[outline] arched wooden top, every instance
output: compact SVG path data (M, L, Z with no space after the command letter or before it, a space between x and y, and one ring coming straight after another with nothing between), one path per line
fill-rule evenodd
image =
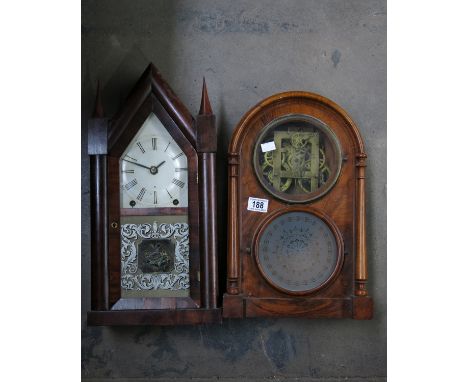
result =
M302 91L289 91L273 95L261 101L247 112L242 118L236 127L230 141L229 152L231 154L239 153L243 141L246 134L246 130L250 123L260 111L267 107L279 102L283 102L293 98L298 99L302 98L307 100L311 100L324 106L330 109L341 117L346 122L345 124L354 140L354 144L358 154L365 155L363 139L357 126L345 110L337 104L329 99L318 94Z

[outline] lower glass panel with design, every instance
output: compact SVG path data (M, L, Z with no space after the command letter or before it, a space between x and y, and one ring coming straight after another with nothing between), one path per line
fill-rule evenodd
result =
M123 216L121 222L121 298L169 297L189 297L190 292L189 273L189 229L187 216Z

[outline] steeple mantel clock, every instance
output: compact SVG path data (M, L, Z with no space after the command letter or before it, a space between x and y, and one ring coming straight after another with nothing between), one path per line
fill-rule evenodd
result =
M228 158L229 162L228 185L229 194L227 291L223 298L223 317L233 318L266 316L275 317L342 318L371 319L373 311L373 302L367 291L367 262L365 212L365 180L366 156L361 135L356 125L342 108L323 96L306 92L292 91L274 95L260 102L244 115L234 131L229 148Z
M88 325L169 325L220 322L222 313L217 304L217 249L215 161L217 146L215 121L204 80L199 115L194 118L164 80L155 66L150 64L139 79L120 111L111 119L105 118L98 88L93 118L89 121L88 150L90 157L91 199L91 310L88 314Z

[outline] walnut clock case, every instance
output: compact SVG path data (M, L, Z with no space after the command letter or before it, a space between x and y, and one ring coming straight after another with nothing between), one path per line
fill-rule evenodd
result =
M229 194L227 291L223 297L223 317L236 318L266 316L372 319L373 303L367 292L367 265L365 215L365 178L366 156L362 139L357 127L344 110L333 102L319 95L306 92L286 92L269 97L248 111L236 127L229 146Z
M216 206L215 177L216 134L215 122L204 81L199 115L194 119L151 63L140 78L120 111L111 119L104 118L98 86L94 116L89 123L88 148L91 170L91 310L88 314L88 325L168 325L221 322L221 310L218 306Z

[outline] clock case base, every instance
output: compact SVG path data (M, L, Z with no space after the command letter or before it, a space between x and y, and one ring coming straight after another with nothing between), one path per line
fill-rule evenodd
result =
M160 310L136 310L114 311L96 311L88 312L87 323L91 326L142 326L151 325L160 326L183 325L195 325L221 323L222 319L222 313L221 309L179 309L174 311Z
M88 124L88 153L90 158L91 246L91 309L88 313L87 325L171 325L217 323L222 319L222 312L218 305L216 192L215 187L217 136L215 122L204 79L200 112L194 119L166 82L154 65L150 64L137 82L121 111L111 119L104 117L99 82L93 115ZM182 298L122 299L120 293L120 238L119 219L120 213L118 191L118 156L112 153L123 150L147 117L150 111L169 124L171 134L183 136L191 152L196 152L195 163L189 170L189 184L196 189L189 196L189 216L192 212L194 217L191 226L191 252L190 289L190 297Z
M369 297L331 298L296 298L292 300L288 298L259 298L240 295L231 295L225 294L223 301L223 317L236 318L269 317L291 317L314 318L347 318L363 320L368 320L372 319L373 313L373 300Z

